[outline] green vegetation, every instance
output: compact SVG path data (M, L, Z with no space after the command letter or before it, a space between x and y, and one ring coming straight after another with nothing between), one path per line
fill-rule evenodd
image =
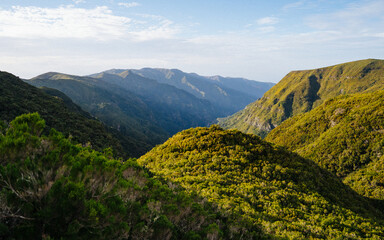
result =
M257 134L264 137L274 128L290 117L306 112L321 104L328 99L345 94L371 92L384 89L384 60L367 59L367 60L356 61L319 69L302 71L292 71L277 84L264 94L262 98L249 105L243 110L229 117L223 119L219 119L219 124L223 127L229 129L234 128L244 132Z
M85 112L62 93L51 89L45 89L41 90L28 84L11 74L4 72L0 72L0 122L6 124L18 116L25 113L38 112L46 121L48 127L45 133L49 133L49 128L54 128L62 132L67 136L71 136L74 141L86 145L90 145L97 150L101 150L107 147L111 147L116 155L124 157L127 156L137 156L137 149L135 149L133 144L129 144L121 140L122 139L118 133L113 132L113 129L108 128ZM44 91L53 95L54 96L47 95Z
M183 190L175 184L151 177L150 173L138 166L135 160L131 159L125 162L113 159L111 151L107 148L102 153L72 143L60 133L52 128L48 136L41 135L45 126L45 121L41 119L37 113L21 115L13 120L6 129L2 127L0 133L0 239L217 239L223 236L225 225L221 216L213 211L213 207L203 199L185 194Z
M279 126L269 133L265 140L287 147L290 151L295 151L304 157L311 159L323 167L346 179L343 181L359 193L365 196L384 200L384 173L383 169L384 153L384 90L371 93L348 95L337 97L327 101L318 107L307 113L296 116L285 121Z
M382 200L384 200L384 157L381 157L379 160L373 161L368 164L360 169L353 172L348 175L343 181L344 183L348 185L357 192L367 197Z
M229 234L241 232L243 239L260 238L260 228L263 234L270 235L274 238L305 239L359 239L363 238L378 239L384 239L383 215L371 201L363 198L342 183L337 177L308 160L286 150L262 140L258 136L247 134L234 130L223 130L215 125L209 128L199 128L186 130L175 135L162 145L156 147L138 160L139 164L170 181L178 183L189 192L195 192L217 206L229 220Z

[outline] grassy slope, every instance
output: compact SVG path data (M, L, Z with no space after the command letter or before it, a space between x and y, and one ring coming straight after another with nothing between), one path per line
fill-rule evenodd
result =
M187 130L175 135L162 145L158 146L140 158L138 162L155 173L179 184L191 192L196 192L218 206L231 219L241 222L243 227L235 231L243 231L244 236L252 235L253 227L261 227L265 233L278 237L297 239L316 239L325 238L330 239L351 237L352 238L383 238L383 225L377 223L374 216L383 217L372 204L351 190L332 174L320 168L314 163L284 149L270 144L253 135L246 134L233 130L223 130L215 126L209 128L199 128Z
M244 132L257 134L264 137L271 130L288 118L308 111L324 102L326 100L339 95L363 92L369 92L384 89L384 60L367 59L367 60L356 61L318 69L301 71L292 71L277 84L264 94L262 98L249 105L243 110L231 116L219 120L219 124L225 128L229 129L234 128Z
M384 200L384 174L380 162L383 163L384 147L384 90L371 93L350 95L337 97L327 101L323 104L309 112L289 119L285 121L279 126L269 133L265 140L285 146L289 149L315 161L321 166L328 169L341 177L346 177L345 182L360 193L366 196L372 197Z

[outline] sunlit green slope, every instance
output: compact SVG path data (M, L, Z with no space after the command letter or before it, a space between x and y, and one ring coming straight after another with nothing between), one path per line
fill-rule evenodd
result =
M378 92L340 96L327 101L323 104L309 112L289 119L285 121L279 126L269 133L265 140L285 146L289 149L297 152L304 157L310 158L321 166L335 173L342 178L346 177L345 182L360 193L366 196L378 198L384 200L384 172L382 166L384 159L384 91L378 91Z
M367 59L367 60L356 61L318 69L301 71L294 71L285 76L281 81L264 94L262 98L249 105L243 110L229 117L219 120L219 124L225 128L229 129L234 128L244 132L257 134L264 137L270 131L282 122L290 117L306 112L321 104L326 100L339 95L355 93L369 92L384 89L384 60Z
M114 159L108 149L102 153L72 143L60 133L52 129L48 136L42 135L45 123L37 113L19 116L6 129L0 129L0 239L218 239L227 238L225 218L219 215L211 204L196 196L189 196L175 184L151 177L149 172L138 166L134 159L123 162Z
M296 154L262 140L258 136L247 134L234 130L222 130L217 125L210 128L198 128L186 130L175 135L162 145L156 147L137 161L154 173L179 184L191 192L196 192L210 202L218 205L222 212L235 222L241 223L241 227L233 231L241 231L246 240L251 238L253 229L261 228L264 233L278 238L303 239L384 238L383 216L369 200L364 199L341 182L336 176L317 166L314 162L305 159Z

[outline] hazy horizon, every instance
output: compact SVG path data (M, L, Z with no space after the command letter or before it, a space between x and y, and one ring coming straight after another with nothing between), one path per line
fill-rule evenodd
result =
M15 1L5 0L0 3L0 41L2 53L0 57L0 70L10 72L23 78L31 78L43 73L52 71L78 75L86 75L114 68L126 69L155 68L175 68L187 72L207 76L218 75L226 77L238 77L267 82L277 82L290 71L323 67L356 60L371 58L384 59L384 2L380 0L332 1L328 0L274 1L195 1L191 2L167 0L161 1L148 0L126 1L105 0L101 1L74 0L58 1Z

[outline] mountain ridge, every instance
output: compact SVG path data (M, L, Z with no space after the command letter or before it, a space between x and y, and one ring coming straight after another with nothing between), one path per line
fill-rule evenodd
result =
M253 133L265 137L267 133L277 126L286 119L301 113L306 112L319 105L326 100L333 97L344 94L350 94L360 92L370 92L382 89L384 88L384 60L374 59L366 59L357 61L339 64L333 66L316 69L308 70L293 71L289 73L278 83L265 93L263 97L256 101L250 104L244 109L231 116L224 118L218 120L220 125L226 128L235 128L248 133Z
M187 73L177 69L155 68L144 68L140 69L113 69L101 72L120 76L128 71L150 79L156 80L160 83L171 85L188 92L198 98L210 101L216 108L220 110L220 115L225 116L233 113L239 110L246 105L251 102L262 96L262 94L270 88L274 84L270 83L260 82L249 80L242 78L228 78L220 77L221 82L210 77L201 76L195 73ZM230 81L236 81L236 84L229 84ZM93 78L98 74L92 74Z

